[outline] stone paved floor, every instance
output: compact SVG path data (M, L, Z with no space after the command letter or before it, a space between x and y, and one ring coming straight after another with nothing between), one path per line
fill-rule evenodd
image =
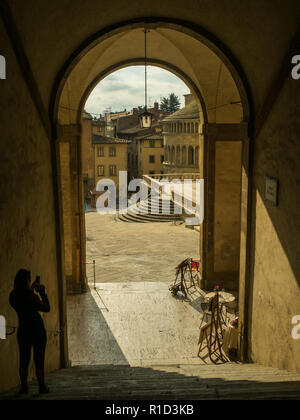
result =
M146 366L154 364L163 364L186 363L193 364L208 363L209 359L202 360L197 357L198 348L199 328L202 317L202 313L200 304L203 300L199 292L194 292L187 300L171 296L166 282L138 282L133 283L112 283L98 284L95 291L92 287L88 294L77 296L69 296L68 301L69 319L68 323L70 359L73 365L117 365Z
M92 271L89 266L90 292L85 295L68 297L68 315L70 359L74 365L106 364L139 366L163 363L200 363L197 356L199 329L202 314L200 305L202 298L199 291L193 293L187 301L171 296L168 287L175 278L175 267L184 259L191 256L199 257L199 233L186 228L182 225L175 225L171 223L152 223L144 224L115 221L113 216L101 216L96 213L88 213L86 218L87 234L87 261L97 260L97 291L94 290Z
M178 225L171 223L127 223L114 220L114 216L108 215L103 216L96 213L87 213L86 218L87 246L87 263L96 260L96 281L100 283L125 282L139 282L166 281L171 283L174 279L175 267L186 258L190 257L199 258L199 232L187 229L184 224ZM93 282L93 272L92 265L87 265L87 273L89 282Z

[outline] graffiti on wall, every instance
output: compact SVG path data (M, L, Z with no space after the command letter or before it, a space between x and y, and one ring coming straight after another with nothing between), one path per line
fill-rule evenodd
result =
M26 257L32 260L35 252L35 239L32 233L30 220L27 218L24 226L12 234L10 233L7 238L6 243L7 246L6 251L7 262L11 262L12 261L17 251L22 249Z

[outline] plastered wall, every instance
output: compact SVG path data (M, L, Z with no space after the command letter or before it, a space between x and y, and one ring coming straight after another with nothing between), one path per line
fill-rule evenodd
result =
M241 197L241 154L242 142L228 142L216 142L215 173L215 193L214 222L214 271L218 273L226 272L232 273L231 278L231 283L226 283L230 288L237 289L237 275L239 268L240 229Z
M300 111L300 83L290 78L286 83L268 119L257 140L255 148L255 182L252 227L253 231L252 248L252 270L251 274L252 294L249 298L253 303L251 307L251 319L252 323L250 348L253 361L267 365L290 370L300 372L300 339L296 340L292 338L292 318L300 313L300 226L299 222L300 204L300 152L299 143L300 127L299 123ZM274 177L279 180L279 203L277 208L264 200L265 175Z
M0 80L0 188L1 193L0 202L0 314L5 316L8 325L17 325L17 318L15 313L8 303L9 295L13 288L13 283L15 275L20 268L25 268L31 271L33 279L37 275L41 275L41 282L45 284L51 305L52 311L44 316L45 326L49 329L59 329L57 268L56 263L56 245L50 144L32 101L7 38L0 19L0 44L8 63L7 80ZM12 335L5 340L0 340L0 392L18 385L18 351L16 335ZM49 333L46 357L46 367L47 371L59 368L60 363L59 346L59 337ZM30 370L31 378L34 371L31 363Z

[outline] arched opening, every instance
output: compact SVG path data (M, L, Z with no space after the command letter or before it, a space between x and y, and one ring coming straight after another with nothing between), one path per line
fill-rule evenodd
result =
M181 150L180 146L177 146L176 151L176 163L180 165L181 154Z
M189 146L188 151L188 165L193 166L194 164L194 148L191 146Z
M149 63L165 68L182 78L195 96L200 113L200 122L195 124L195 132L199 137L198 143L195 147L199 146L200 176L205 179L205 199L206 219L200 228L199 243L201 259L201 271L205 287L210 288L215 282L229 289L238 289L240 278L240 250L241 218L246 217L247 207L241 211L242 145L248 142L248 123L250 114L247 90L243 82L244 77L226 49L196 31L177 22L152 21L146 20L149 30ZM61 198L65 271L69 287L75 292L83 291L85 282L85 259L84 254L85 232L82 193L82 176L79 156L81 128L81 117L85 102L94 86L107 75L125 66L143 63L143 29L146 21L142 20L129 25L125 24L96 35L80 48L64 68L58 80L53 98L53 126L58 127L55 137L58 144L61 174L60 182L62 194ZM182 165L195 163L194 147L188 150L182 146ZM171 162L175 163L175 147L168 146L167 156ZM233 194L234 199L224 207L224 198L226 194ZM183 122L177 122L174 132L183 133ZM235 171L228 171L234 160L235 164ZM73 191L72 197L68 198L68 187ZM231 215L231 221L224 217L224 212ZM64 173L64 162L68 162L66 171ZM228 176L224 178L224 170Z
M186 164L186 146L183 146L182 151L182 165L185 166Z
M172 146L171 151L171 164L175 164L176 163L175 158L175 146Z

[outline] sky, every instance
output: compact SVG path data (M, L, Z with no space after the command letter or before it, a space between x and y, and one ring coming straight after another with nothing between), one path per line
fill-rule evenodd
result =
M132 66L116 71L101 81L92 92L86 103L85 108L87 112L94 114L104 114L105 110L110 107L112 112L117 112L126 109L130 111L135 107L144 106L145 102L145 66ZM148 66L148 107L153 106L154 102L160 103L161 97L168 97L170 93L175 93L179 98L181 103L181 107L184 107L184 99L183 95L191 92L184 82L172 73L158 67Z

